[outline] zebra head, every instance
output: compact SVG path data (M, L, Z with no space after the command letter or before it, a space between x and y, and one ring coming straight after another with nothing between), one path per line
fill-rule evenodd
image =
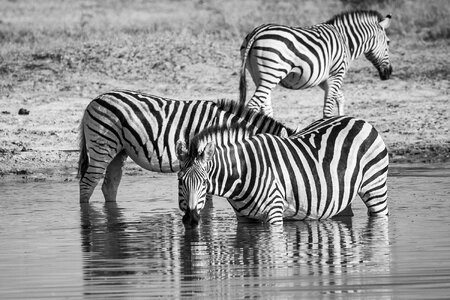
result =
M379 75L382 80L388 80L392 72L392 67L390 63L389 56L389 43L390 41L386 34L385 30L390 26L391 20L391 15L387 15L386 17L379 22L375 29L374 34L369 41L368 45L368 49L365 53L366 58L378 69Z
M190 152L197 152L195 154L189 153L185 143L182 141L177 142L177 156L182 165L178 174L179 190L179 208L185 213L183 217L183 224L187 227L195 227L198 225L200 218L199 212L203 209L206 201L206 196L209 183L209 178L207 170L207 166L215 151L215 145L213 142L207 143L203 150Z

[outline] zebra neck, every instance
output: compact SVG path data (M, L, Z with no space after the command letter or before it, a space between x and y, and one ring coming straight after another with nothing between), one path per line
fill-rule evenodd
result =
M342 22L337 22L333 24L337 29L342 36L346 45L347 45L350 55L350 60L354 60L358 58L362 54L367 51L367 44L371 36L372 35L358 35L358 31L354 31L349 28L352 26L356 26L361 27L361 24L356 25L352 25L341 21Z
M243 166L238 166L235 159L233 151L225 151L222 149L218 149L209 165L208 176L209 174L210 183L208 193L219 196L228 198L232 194L238 193L241 186L242 179L241 181Z

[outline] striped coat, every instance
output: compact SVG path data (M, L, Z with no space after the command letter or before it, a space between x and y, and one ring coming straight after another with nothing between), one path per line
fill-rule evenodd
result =
M284 128L288 134L293 132L274 120L267 122L252 111L235 102L222 100L216 102L203 100L180 101L141 93L133 91L118 90L102 94L90 102L86 109L80 125L80 157L79 162L80 192L80 202L88 202L91 195L99 180L105 176L102 187L102 191L106 201L115 201L125 159L129 157L144 169L157 172L177 172L180 167L176 154L175 143L181 139L187 140L205 128L215 124L231 124L239 121L244 122L254 130L277 134Z
M283 219L325 219L335 216L349 205L358 193L366 205L371 216L388 215L386 182L388 166L388 155L385 144L375 129L365 121L349 117L335 117L315 122L296 135L286 138L263 133L240 141L229 141L225 143L217 143L217 137L235 128L224 128L210 132L200 144L206 144L202 157L187 153L188 162L179 172L180 202L187 202L186 214L191 214L202 209L197 204L206 193L226 197L238 216L261 220L272 224L281 223Z
M318 86L325 91L323 111L323 117L332 117L335 104L337 104L339 116L344 114L344 99L341 89L342 84L350 62L364 53L367 58L376 68L379 72L381 80L388 79L392 71L389 57L388 38L384 30L390 26L391 15L384 18L376 11L354 11L337 15L326 22L309 27L292 27L274 24L261 25L248 34L241 47L241 56L242 60L240 86L240 101L246 103L246 69L250 73L256 86L255 91L248 103L249 108L263 111L267 114L272 115L271 92L279 84L286 88L298 90Z

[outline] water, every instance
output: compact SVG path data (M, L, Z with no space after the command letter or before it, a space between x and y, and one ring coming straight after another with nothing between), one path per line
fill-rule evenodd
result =
M78 186L76 182L62 183L47 182L0 185L0 299L51 298L61 299L68 298L129 299L154 297L165 298L271 298L396 299L448 298L450 294L450 220L449 216L450 166L435 168L420 166L391 168L389 181L391 217L370 220L359 198L354 207L355 217L338 220L285 223L282 230L274 230L267 226L251 223L237 223L227 203L218 198L203 212L201 226L196 230L184 230L176 202L176 176L150 173L144 177L123 177L117 204L105 205L100 190L96 190L90 204L80 206L78 202Z

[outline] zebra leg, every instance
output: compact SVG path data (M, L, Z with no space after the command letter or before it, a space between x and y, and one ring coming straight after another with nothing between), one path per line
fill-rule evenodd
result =
M328 118L333 116L333 112L335 104L338 103L338 112L341 116L341 108L343 114L343 96L340 90L340 80L335 79L330 77L329 79L319 84L319 85L325 92L323 112L323 118ZM342 108L339 102L342 100Z
M330 98L329 87L328 81L325 81L321 83L320 82L319 87L323 89L325 93L324 99L323 114L323 118L328 118L333 116L333 112L335 101L333 98Z
M271 103L271 92L277 85L280 82L281 78L275 78L266 70L261 68L257 61L252 60L256 58L252 58L251 62L248 69L252 77L254 84L255 82L256 89L248 104L247 103L248 108L258 111L260 111L265 114L272 117L273 115L273 111Z
M254 110L259 111L271 117L273 117L273 109L271 103L271 99L270 94L265 95L265 97L261 98L257 96L256 95L255 97L256 93L251 99L247 105L248 108Z
M268 210L265 216L265 222L271 225L283 225L283 219L284 203L283 199L280 194L280 193L277 189L276 184L274 187L275 190L272 191L270 196L272 204L268 208Z
M206 199L204 208L205 207L209 207L209 208L213 207L213 195L209 194L206 194Z
M264 114L270 117L273 117L273 108L271 103L271 99L269 98L270 99L266 100L266 105L261 109Z
M264 221L269 224L272 225L283 225L283 210L281 209L277 209L271 208L269 212L266 214L265 219Z
M236 214L236 218L238 223L260 223L261 221L256 219L250 218L249 217Z
M346 208L334 216L337 217L345 217L354 216L353 209L352 211L351 202Z
M114 158L118 150L109 146L101 140L96 141L88 141L86 146L87 152L85 160L88 161L88 166L80 179L80 203L88 203L91 196L100 179L103 178L107 167Z
M363 184L358 193L362 199L368 209L368 216L385 216L389 214L387 203L387 187L386 183L387 177L387 171L367 184L363 183Z
M96 163L95 165L90 163L84 175L80 180L79 186L80 190L80 203L88 203L91 196L100 179L102 178L106 168L108 161L100 164ZM92 162L92 159L89 161Z
M108 166L106 170L105 177L102 186L102 191L106 202L116 202L116 198L118 189L122 176L122 169L127 156L126 152L123 150L115 156Z
M345 100L342 92L340 90L337 92L336 101L338 108L338 114L339 116L343 116L344 114L344 102Z

